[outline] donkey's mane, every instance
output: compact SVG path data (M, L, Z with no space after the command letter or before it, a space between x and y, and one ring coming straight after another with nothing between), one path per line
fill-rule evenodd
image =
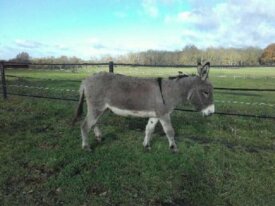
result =
M189 75L185 74L180 74L176 76L170 76L169 79L171 80L175 79L179 79L187 77L189 77Z

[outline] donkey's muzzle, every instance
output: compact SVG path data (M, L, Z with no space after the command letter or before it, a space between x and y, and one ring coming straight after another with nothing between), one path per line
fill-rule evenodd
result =
M214 113L215 112L215 108L214 104L212 104L210 105L204 109L202 110L201 111L203 115L204 116L208 116Z

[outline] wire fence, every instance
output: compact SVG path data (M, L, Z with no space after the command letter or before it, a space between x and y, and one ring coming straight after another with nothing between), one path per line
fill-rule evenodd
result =
M13 85L14 84L8 84L7 87L23 88L30 89L49 91L54 91L70 93L75 93L75 95L78 91L79 90L71 89L67 89L69 88L64 89L52 87L33 86L17 84ZM240 101L222 100L216 100L213 102L217 103L216 102L220 103L237 104L253 105L264 106L275 107L275 104L268 103L264 102L248 102ZM268 90L248 90L251 91L270 91ZM9 92L9 94L13 94L15 93ZM271 91L273 91L272 89ZM19 95L18 93L17 95Z
M13 67L18 68L26 68L26 66L21 64L16 63L14 64L10 63L5 65L0 63L1 70L2 90L2 94L5 98L9 95L35 98L56 100L71 101L75 102L78 101L78 97L77 90L73 89L63 88L64 89L54 87L46 86L39 86L19 84L11 84L6 82L6 78L26 79L44 81L53 81L81 83L81 80L65 79L51 79L28 77L23 77L15 75L5 75L5 68ZM120 66L143 67L181 67L195 67L195 65L155 65L133 64L115 64L112 62L107 63L94 63L72 64L28 64L27 66L32 65L39 66L44 65L59 66L89 66L87 65L96 66L109 66L109 72L114 72L114 66ZM43 91L51 91L60 92L73 93L73 97L58 97L50 95L46 96L34 94L29 94L18 92L7 92L7 88L21 88ZM233 116L253 118L270 119L275 119L275 116L270 115L248 114L228 112L215 112L215 114L225 116ZM215 87L214 90L229 91L235 91L258 92L275 92L275 89L271 89L267 88L266 89L252 88L235 88ZM214 101L216 102L230 104L253 105L275 107L275 105L270 103L262 102L251 102L237 101L219 100ZM175 111L188 112L196 112L196 111L189 109L176 108ZM215 65L214 68L219 66Z
M232 91L254 91L271 92L275 92L275 89L265 88L261 89L257 88L245 88L237 87L233 88L219 87L214 87L214 90ZM22 79L34 79L42 81L61 81L72 82L76 82L80 83L81 81L82 80L65 79L52 79L46 78L48 79L43 78L39 78L29 77L25 77L13 75L4 75L7 77Z

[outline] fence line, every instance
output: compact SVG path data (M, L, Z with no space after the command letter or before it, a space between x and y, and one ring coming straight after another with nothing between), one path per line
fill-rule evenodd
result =
M0 64L4 65L6 67L17 67L17 68L29 66L107 66L112 64L114 66L121 66L140 67L176 67L174 68L180 67L184 68L197 67L197 65L185 64L146 64L122 63L120 62L116 63L112 61L106 62L100 62L94 63L90 62L76 63L26 63L12 62L0 61ZM223 65L219 64L221 65L211 65L211 67L216 68L236 68L255 67L265 67L270 68L275 67L275 65Z
M253 118L268 119L275 120L275 116L264 115L246 114L237 113L219 112L215 112L215 115L228 116L237 116L242 117ZM10 95L17 96L29 97L36 98L48 99L57 100L72 101L76 102L80 100L76 99L70 98L50 97L48 97L36 95L29 95L14 93L9 93ZM188 112L199 112L194 110L188 109L186 109L176 108L175 111Z
M215 112L214 114L225 116L234 116L245 117L256 118L267 119L271 119L275 120L275 116L263 115L247 114L235 113L219 112ZM183 109L179 108L176 108L175 111L191 112L198 112L194 110Z
M62 81L73 82L77 82L79 83L83 80L79 80L65 79L48 79L40 78L30 77L26 77L11 75L6 75L4 76L9 77L21 79L34 79L44 81Z
M2 64L6 67L13 68L11 67L16 67L18 68L23 67L21 68L28 66L26 67L33 66L107 66L109 65L111 61L110 62L92 63L27 63L9 62L0 62L0 64Z
M48 97L37 95L32 95L24 94L14 93L12 92L8 94L11 94L9 95L16 96L28 97L37 98L47 99L58 100L71 101L75 101L75 102L79 101L78 99L68 98L54 97L46 96Z
M15 87L20 88L20 87L33 89L46 90L52 90L66 92L77 92L77 90L71 89L62 89L51 87L38 87L34 86L22 85L6 85L9 87Z
M211 77L220 78L233 78L235 80L239 78L240 79L275 79L275 76L265 76L259 77L248 75L247 76L245 75L239 76L241 75L221 75L215 76L211 75Z
M0 63L0 67L1 73L0 71L1 75L2 86L3 96L5 100L7 97L7 90L6 86L5 71L5 67L1 64Z
M275 107L275 104L266 103L260 102L243 102L235 101L225 100L227 101L223 100L214 100L214 102L224 103L235 104L251 105L259 106L263 106L263 105L271 107Z
M58 63L54 63L50 64L46 63L31 63L28 65L38 65L36 66L44 65L63 66L107 66L111 64L113 64L113 66L120 66L139 67L169 67L180 68L178 67L187 68L196 68L197 66L198 65L184 64L141 64L123 63L115 63L112 61L111 61L107 63L106 62L102 63L75 63L77 64L70 63L66 64ZM236 68L255 67L275 67L275 65L211 65L211 67L216 68Z
M63 89L51 87L40 87L24 85L12 85L8 84L7 87L13 87L22 88L33 89L44 90L49 91L49 90L65 92L74 92L74 93L78 92L78 90L72 89ZM275 105L270 103L258 102L242 102L238 101L222 100L215 100L214 102L224 103L235 104L253 105L261 106L265 105L264 106L274 107Z
M218 87L214 87L215 90L233 91L256 91L271 92L275 92L275 89L266 88L262 89L254 88L232 88ZM23 79L35 79L43 81L60 81L75 82L79 82L79 84L82 80L63 79L46 79L40 78L28 77L24 77L12 75L6 75L4 76L9 77Z
M275 89L263 88L265 89L251 88L230 88L218 87L214 87L215 90L219 90L232 91L260 91L271 92L275 92Z
M211 75L212 79L213 77L218 78L231 78L235 80L239 78L240 79L275 79L275 76L265 76L259 77L248 75L247 76L245 75L242 76L238 75ZM44 71L48 71L53 72L51 71L64 72L69 73L73 72L68 70L62 69L29 69L31 68L27 69L27 70L34 71L40 71L38 70ZM86 73L89 73L87 70ZM10 76L12 76L11 74Z

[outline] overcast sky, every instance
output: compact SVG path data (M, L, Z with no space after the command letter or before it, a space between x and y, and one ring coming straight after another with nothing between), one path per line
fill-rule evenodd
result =
M66 55L71 56L77 56L87 60L93 57L99 57L106 54L117 55L135 51L142 51L150 49L161 50L181 50L185 45L193 44L200 48L215 47L243 47L252 46L264 48L269 44L275 42L275 0L210 0L206 1L192 0L42 0L0 0L0 59L7 59L15 57L18 53L23 51L27 52L33 57L42 57Z

